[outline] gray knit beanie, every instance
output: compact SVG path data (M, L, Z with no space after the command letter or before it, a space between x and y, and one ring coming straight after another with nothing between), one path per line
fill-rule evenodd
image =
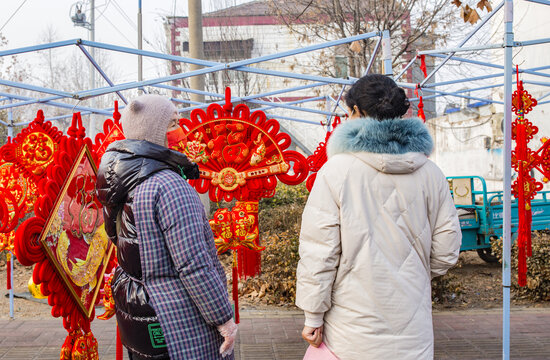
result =
M145 140L165 147L166 133L176 108L171 101L164 97L157 95L147 94L139 97L130 102L124 109L121 116L121 122L123 131L126 139Z

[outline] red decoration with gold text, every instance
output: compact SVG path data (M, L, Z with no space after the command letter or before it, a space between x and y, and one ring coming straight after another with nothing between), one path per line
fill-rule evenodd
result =
M274 196L277 179L288 185L297 185L305 180L309 171L305 156L295 151L287 150L291 143L290 135L280 132L279 122L273 119L268 119L263 111L251 111L246 104L240 104L233 107L230 89L226 88L226 101L225 105L211 104L206 111L199 109L192 110L190 119L180 119L180 125L186 133L187 139L174 149L182 152L199 165L200 179L189 181L199 193L208 193L211 200L217 202L221 200L230 201L235 198L240 201L257 202L262 198ZM260 272L260 255L258 251L240 246L237 250L238 254L238 276L254 276ZM253 242L259 247L259 238Z
M4 250L13 251L13 243L15 236L14 230L20 219L33 210L34 204L38 196L37 184L51 166L63 134L49 122L44 121L43 110L39 110L35 119L13 139L9 138L6 144L0 148L0 195L0 251Z
M91 140L85 137L85 130L79 113L74 114L72 125L68 130L69 136L65 136L45 120L40 110L37 119L19 134L15 139L0 150L3 160L11 162L30 179L36 182L39 196L34 205L35 216L24 221L18 228L15 235L15 250L18 260L25 266L34 265L33 280L40 288L41 293L48 296L48 302L52 307L52 317L63 317L63 324L69 333L62 347L60 359L98 359L97 342L90 330L90 323L94 317L99 291L103 281L103 272L110 271L114 264L111 246L103 230L101 206L95 197L95 167L98 157L85 149L92 148Z
M235 321L239 324L238 297L238 276L237 271L238 265L238 259L237 254L239 249L246 249L258 252L265 249L257 244L259 238L258 217L258 202L237 201L235 206L231 210L224 208L218 209L214 214L213 219L209 221L211 227L213 231L218 254L223 253L229 249L233 250L232 279L233 288L232 295L235 305Z
M541 140L543 144L538 150L534 151L528 147L529 143L538 132L538 128L531 123L525 116L537 105L537 101L523 88L523 82L517 77L517 89L512 96L512 109L518 117L512 122L512 139L517 143L512 152L512 167L518 174L517 178L512 185L512 192L518 202L518 215L519 219L517 243L518 249L518 283L521 287L526 285L527 275L527 257L532 256L531 241L531 224L532 218L531 203L538 191L542 190L543 184L531 176L531 170L536 169L544 175L543 182L548 182L550 177L550 143L544 136Z

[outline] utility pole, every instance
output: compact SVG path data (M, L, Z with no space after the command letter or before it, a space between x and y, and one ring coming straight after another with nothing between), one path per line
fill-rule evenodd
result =
M200 59L204 58L202 19L202 0L188 0L188 9L189 15L188 19L189 39L189 54L191 58ZM200 75L198 76L194 76L190 78L190 85L192 89L204 91L205 86L204 79L204 75ZM190 95L192 101L204 102L204 95L194 94ZM190 69L191 71L203 68L200 65L190 64Z
M188 7L189 52L191 58L200 59L204 59L203 31L202 26L202 0L188 0ZM190 87L195 90L204 91L205 87L204 79L204 75L190 77ZM208 193L199 195L205 208L206 215L209 216L210 206L210 202ZM204 103L205 99L204 95L196 94L190 94L190 100ZM190 70L193 71L203 67L199 65L190 64Z
M142 48L142 1L138 0L138 22L137 20L138 28L138 48L141 52ZM142 74L143 66L143 60L141 55L138 55L138 80L140 83L143 79L143 72Z

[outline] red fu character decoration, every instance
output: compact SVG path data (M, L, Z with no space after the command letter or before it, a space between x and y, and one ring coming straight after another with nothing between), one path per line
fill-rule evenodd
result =
M279 132L280 126L276 120L266 118L266 114L262 111L251 112L247 105L241 104L234 107L231 101L231 90L227 87L225 105L211 104L206 111L197 108L191 112L190 119L180 119L180 125L186 134L186 140L181 142L174 149L182 152L199 165L201 178L189 182L200 193L207 193L213 202L238 200L239 204L232 211L218 212L213 224L214 229L226 229L217 235L219 253L231 248L237 252L235 262L235 272L239 277L254 276L260 272L260 250L263 249L259 244L257 211L259 199L274 196L277 179L288 185L297 185L305 180L309 171L305 157L296 151L287 150L292 143L288 134ZM241 206L245 206L241 217ZM237 279L233 279L235 287Z
M541 139L543 146L536 151L531 150L528 146L529 142L538 132L538 128L525 117L538 102L523 88L523 83L519 79L519 72L516 66L517 78L517 90L513 93L512 104L512 110L518 116L512 123L512 138L516 143L515 149L512 150L512 167L518 174L517 178L512 185L512 192L518 202L518 216L519 220L517 241L518 251L518 286L526 286L527 265L526 258L532 255L531 242L531 224L532 218L531 201L544 185L531 176L531 170L536 169L544 175L543 182L548 182L550 177L550 143L546 137Z

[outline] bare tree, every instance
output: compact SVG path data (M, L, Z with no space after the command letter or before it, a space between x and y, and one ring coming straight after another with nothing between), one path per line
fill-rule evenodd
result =
M449 4L449 0L389 0L385 1L375 0L269 0L272 7L284 21L289 29L303 42L314 41L325 41L352 36L373 31L389 30L392 37L393 66L399 66L409 61L417 50L444 43L448 37L450 25L456 22L455 9ZM350 76L357 77L361 76L368 64L374 49L376 40L367 39L349 46L341 46L332 51L334 63L327 62L324 55L322 73L334 76L341 72L338 61L341 57L345 57ZM375 62L373 71L379 71L380 62Z

